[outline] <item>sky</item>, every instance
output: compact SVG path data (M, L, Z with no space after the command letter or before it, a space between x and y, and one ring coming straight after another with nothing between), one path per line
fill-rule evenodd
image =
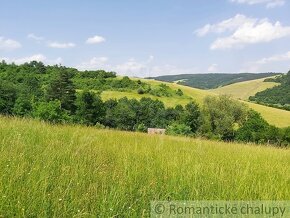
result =
M143 77L166 75L196 73L287 72L290 68L290 2L286 0L143 0L46 0L0 0L0 60L4 60L9 63L19 64L33 60L41 61L49 65L59 64L77 68L81 70L91 70L102 69L116 72L120 75Z

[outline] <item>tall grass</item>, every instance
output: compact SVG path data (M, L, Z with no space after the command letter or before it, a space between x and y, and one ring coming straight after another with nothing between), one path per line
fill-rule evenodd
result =
M194 139L152 135L96 129L77 126L53 126L35 121L0 117L0 217L103 217L119 216L124 217L147 217L149 213L149 205L151 200L196 200L200 199L209 200L265 200L274 199L285 200L290 199L290 151L268 147L238 144L230 144Z

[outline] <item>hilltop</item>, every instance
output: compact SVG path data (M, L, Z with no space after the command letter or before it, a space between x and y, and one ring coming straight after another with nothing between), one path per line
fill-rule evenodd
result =
M191 97L191 99L185 98L177 98L173 101L171 97L161 97L153 96L153 98L158 99L164 102L166 106L171 107L179 104L186 105L189 101L194 100L198 103L202 105L202 103L206 96L214 96L218 95L210 90L204 90L181 85L180 84L163 82L147 79L142 79L140 80L153 85L157 85L163 83L175 90L181 89L185 95ZM290 126L290 111L286 111L284 110L266 106L258 104L252 102L242 101L248 105L251 108L262 114L262 115L269 123L278 127L286 127ZM133 92L123 92L105 91L101 93L105 100L112 98L110 97L119 98L126 97L139 99L143 97L143 96ZM248 83L251 84L253 83Z
M216 73L217 74L212 73L210 74L187 74L173 75L169 75L154 77L149 78L153 79L166 82L174 82L183 85L201 89L213 89L232 84L240 82L248 81L280 75L280 73L256 73L258 74L250 73L238 73L234 74Z
M215 93L220 94L227 94L239 99L248 101L250 96L254 96L257 93L265 90L279 85L281 83L267 81L268 78L262 78L263 79L257 79L248 81L240 82L214 89L210 90ZM273 78L274 77L269 77L269 78Z
M270 78L266 81L272 82L276 82L280 83L279 85L265 90L262 90L254 95L249 99L251 100L258 103L274 107L290 110L290 70L286 75L282 75L278 77L274 78Z

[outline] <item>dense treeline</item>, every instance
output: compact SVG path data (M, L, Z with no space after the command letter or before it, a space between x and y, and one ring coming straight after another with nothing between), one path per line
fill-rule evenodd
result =
M168 75L155 77L151 77L151 78L162 81L169 82L173 82L178 81L179 84L202 89L213 89L224 86L240 82L258 79L272 76L279 75L278 73L257 73L259 74L247 73L228 74L220 73L216 74L210 73L212 74L190 74L172 75Z
M77 90L91 90L104 91L108 90L115 91L123 91L134 92L140 94L147 94L160 97L164 96L168 97L177 96L183 96L183 92L181 90L175 91L168 86L164 84L157 86L153 86L140 80L133 80L126 76L122 78L118 78L115 72L107 72L103 70L91 71L79 71L76 69L57 65L53 66L45 66L42 62L38 62L34 61L20 65L10 64L5 63L3 60L0 64L0 79L6 81L16 84L17 86L21 86L28 81L37 81L41 89L45 88L50 81L51 78L57 76L59 71L63 71L68 73L74 85Z
M290 110L290 71L285 75L279 76L275 78L271 78L266 80L265 81L282 83L281 84L281 85L268 89L265 90L261 92L258 92L256 95L249 98L252 101L269 106L276 107L281 109Z
M130 131L137 131L146 132L148 128L165 128L167 133L171 135L199 136L214 139L229 141L237 140L246 142L265 143L275 144L281 146L290 144L290 128L280 129L270 125L257 113L249 109L243 104L226 96L214 97L206 97L202 108L196 102L191 102L184 106L178 105L173 108L166 108L161 101L148 98L143 98L140 100L123 98L118 100L111 99L104 102L101 98L99 92L86 89L77 90L77 86L75 82L76 76L79 72L74 69L57 66L50 67L38 62L33 62L19 66L2 63L0 66L1 79L0 84L0 113L6 115L30 117L47 121L53 123L73 123L91 126L95 126L99 128L111 128ZM82 76L93 79L95 78L110 79L116 77L115 73L102 71L94 71ZM134 85L129 78L125 77L121 80L123 85L122 88L128 88L123 84L125 79L127 86ZM163 84L159 88L168 89ZM136 81L141 86L140 82Z

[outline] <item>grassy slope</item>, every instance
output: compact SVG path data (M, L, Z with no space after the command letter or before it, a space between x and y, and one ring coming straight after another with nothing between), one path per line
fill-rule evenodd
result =
M203 89L214 89L223 86L239 82L264 78L271 76L279 75L280 74L270 73L262 73L258 74L246 73L229 74L219 73L217 74L188 74L172 75L168 75L156 77L151 78L151 79L155 79L161 81L174 82L178 81L182 82L180 84L192 87Z
M183 96L178 97L174 97L174 101L171 97L159 97L147 94L145 94L141 95L136 92L128 92L108 91L104 91L102 94L103 99L106 100L111 98L115 98L118 99L123 97L134 98L139 99L143 97L149 97L154 99L158 99L164 102L166 106L170 107L174 106L178 104L185 105L192 99L193 99L200 104L202 103L204 98L209 95L213 95L213 93L203 90L189 87L180 85L173 83L169 83L157 81L155 80L141 79L141 81L147 82L153 86L157 86L162 83L166 84L173 89L176 90L179 88L183 91L185 95Z
M111 217L115 215L122 217L140 217L148 215L150 200L185 199L195 200L200 199L227 200L290 199L289 183L290 151L268 147L251 146L239 144L230 144L193 139L104 130L75 126L53 126L35 121L0 117L0 217L94 217Z
M271 88L279 84L272 82L264 82L265 78L262 79L260 79L248 81L237 83L211 90L212 91L215 93L220 94L228 94L238 99L247 100L250 96L254 96L256 93L268 89L266 88Z
M179 88L182 90L187 97L175 98L174 99L166 97L155 97L151 95L140 95L136 93L121 92L117 92L109 91L103 93L102 96L105 100L111 98L119 98L127 96L129 98L136 98L138 99L144 97L150 97L158 99L164 102L166 106L174 106L178 104L186 105L190 100L188 97L189 95L193 99L200 104L202 104L204 98L209 95L216 95L216 93L204 90L189 87L180 85L174 83L170 83L162 82L176 90ZM246 102L249 106L251 108L257 111L262 114L262 115L269 123L278 127L285 127L290 126L290 111L281 110L261 105ZM154 80L146 80L141 80L147 82L153 85L157 85L161 83L161 82Z
M126 96L127 98L132 99L140 99L143 97L148 97L154 99L158 99L164 102L165 105L169 107L173 107L178 104L184 105L188 103L190 99L186 97L182 97L174 98L174 100L173 102L171 97L159 97L148 94L145 94L141 95L134 92L127 92L109 91L105 91L101 93L102 99L107 100L113 98L119 99Z

